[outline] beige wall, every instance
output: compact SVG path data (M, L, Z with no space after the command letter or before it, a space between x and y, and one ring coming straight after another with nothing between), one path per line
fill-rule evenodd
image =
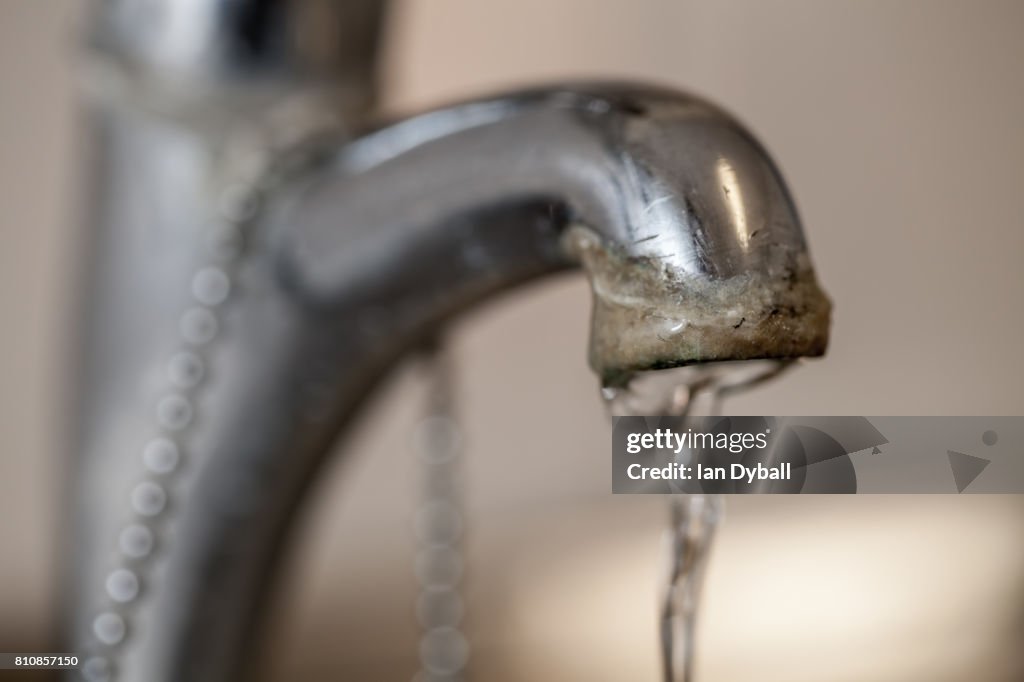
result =
M776 155L800 206L818 270L837 307L830 356L729 405L736 412L795 414L1024 414L1024 364L1017 359L1021 347L1024 237L1018 206L1024 179L1023 4L1012 2L869 1L411 0L398 4L387 71L389 108L404 109L536 80L586 76L635 77L690 88L724 104L748 123ZM664 501L608 496L606 425L583 355L589 300L584 282L570 278L524 291L465 321L454 340L471 457L466 474L471 519L471 618L481 679L655 679L653 616ZM1019 640L1024 514L1020 498L915 498L740 500L732 504L710 574L701 663L703 679L872 680L1020 679L1006 653ZM62 452L53 426L61 398L59 352L67 326L76 223L69 205L73 156L70 30L71 2L0 0L0 444L0 650L43 637L55 573L54 527ZM414 496L407 434L416 417L421 384L406 371L384 396L391 421L364 426L352 445L354 455L330 468L307 517L276 622L282 626L272 664L281 676L346 671L361 679L402 679L414 668L409 525Z
M58 451L57 415L62 397L59 351L67 325L68 268L75 255L66 246L76 228L68 205L74 162L69 22L69 3L0 0L0 649L9 650L38 641L51 615L59 484L65 454Z

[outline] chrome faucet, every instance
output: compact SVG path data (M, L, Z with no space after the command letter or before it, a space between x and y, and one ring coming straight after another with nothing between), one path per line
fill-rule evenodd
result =
M766 151L732 117L705 101L678 92L632 84L569 84L483 98L370 129L383 2L347 0L105 0L92 15L87 76L95 144L91 176L90 257L75 443L74 552L68 567L68 647L83 654L85 679L143 682L207 682L244 679L247 646L293 513L329 451L377 384L403 358L434 339L456 315L502 291L550 273L583 266L595 293L589 362L604 384L621 387L637 371L711 361L820 355L827 344L830 304L817 284L793 202Z

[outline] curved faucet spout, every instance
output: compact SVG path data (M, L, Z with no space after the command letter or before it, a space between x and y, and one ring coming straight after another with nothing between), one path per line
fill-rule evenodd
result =
M829 304L816 283L793 204L772 162L750 135L722 111L698 99L664 90L622 85L583 85L530 91L441 109L375 130L358 138L294 153L269 180L247 184L259 202L239 202L230 149L220 133L191 118L160 117L117 100L104 120L95 211L97 252L81 420L73 647L87 655L95 675L142 682L217 682L241 678L250 639L285 532L316 470L373 388L402 358L470 306L526 281L582 264L594 285L590 362L606 383L621 384L635 371L697 362L821 354L827 341Z
M330 154L294 187L275 216L281 269L300 298L314 305L336 306L357 322L386 305L393 333L406 337L429 316L464 308L483 291L509 287L528 277L567 266L569 259L582 262L592 280L595 298L590 361L606 383L622 383L634 371L706 361L820 355L826 346L830 305L816 282L795 208L776 168L762 147L733 118L704 101L674 92L637 86L597 84L536 90L437 110L378 130Z

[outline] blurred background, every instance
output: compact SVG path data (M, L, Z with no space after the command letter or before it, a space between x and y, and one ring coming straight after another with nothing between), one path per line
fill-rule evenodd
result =
M393 6L383 73L386 109L404 111L534 81L594 76L639 78L693 90L735 111L769 146L796 195L820 277L836 305L830 355L725 405L730 412L759 414L1024 415L1024 365L1021 361L1024 235L1020 204L1024 175L1024 4L1017 2L712 0L406 0ZM659 676L656 621L668 501L609 494L608 422L585 357L590 293L581 276L570 276L521 291L463 321L453 339L460 416L466 428L467 597L472 674L481 680L654 680ZM1024 681L1024 498L920 496L731 499L711 558L698 640L698 676L707 681ZM82 131L76 101L78 1L0 1L0 651L52 650L61 544L62 416L80 228L76 213ZM267 680L310 679L408 680L417 668L412 526L417 485L410 438L426 397L421 371L401 367L345 450L325 471L303 515L260 652Z

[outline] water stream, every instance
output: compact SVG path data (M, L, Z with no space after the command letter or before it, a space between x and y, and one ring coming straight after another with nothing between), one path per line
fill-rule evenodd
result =
M461 491L462 434L455 412L455 380L452 358L440 343L425 352L424 365L428 383L426 413L413 433L413 449L417 457L420 482L420 497L414 525L417 542L415 572L418 588L416 616L420 626L419 657L420 668L413 682L464 682L471 647L463 629L464 605L462 591L464 564L462 541L464 518Z
M470 647L461 627L463 607L460 589L463 561L461 544L462 516L459 480L461 437L454 413L451 358L436 347L425 354L429 384L427 413L414 434L414 449L419 457L422 486L421 506L416 521L418 542L416 573L420 588L416 611L421 625L420 668L414 682L457 682L465 679ZM677 494L670 497L670 525L666 534L667 558L660 608L660 643L664 682L693 682L696 619L703 578L715 531L722 516L721 495ZM793 364L775 360L698 365L636 374L625 389L602 389L610 413L617 416L705 416L719 414L723 399L773 378ZM679 456L692 457L696 454L682 451Z
M678 494L670 497L670 526L667 533L667 568L663 582L659 623L663 676L664 682L694 682L696 618L703 578L716 528L722 516L723 501L720 495ZM611 414L618 416L706 416L720 413L722 401L729 395L745 390L775 377L790 366L789 362L766 361L699 365L637 374L624 389L604 389L603 393ZM694 456L684 451L680 456Z

